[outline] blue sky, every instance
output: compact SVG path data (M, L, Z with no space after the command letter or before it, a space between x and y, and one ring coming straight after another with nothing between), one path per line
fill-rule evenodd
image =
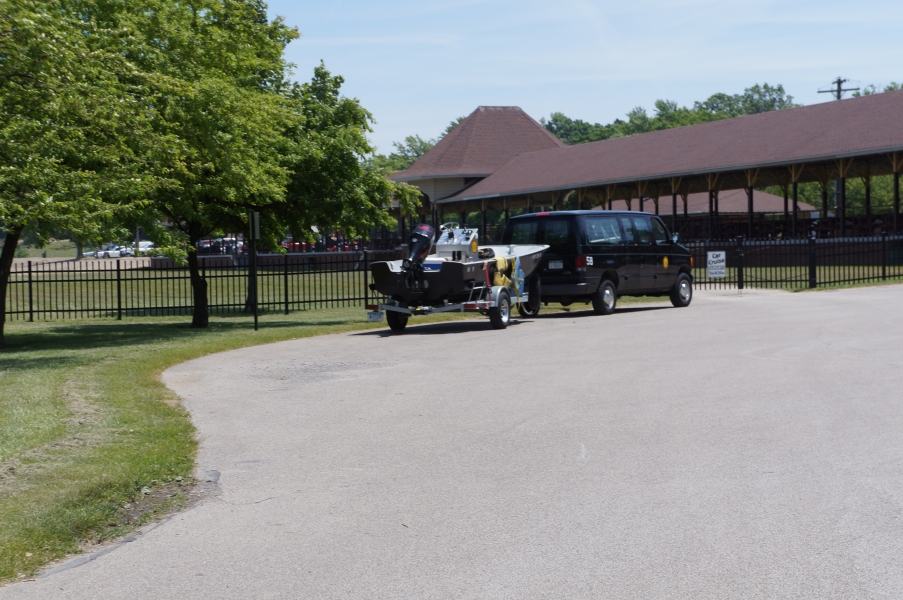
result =
M281 15L303 35L288 48L289 60L297 65L294 78L306 81L321 58L333 73L345 76L344 94L358 98L377 120L371 139L381 152L392 151L391 143L412 134L435 138L453 118L469 114L479 105L518 105L536 119L557 111L586 121L608 123L638 105L650 109L659 97L689 105L716 92L737 93L755 83L781 84L800 103L811 104L830 100L830 96L816 93L840 75L862 85L903 81L903 3L898 0L729 0L636 0L615 2L586 0L421 0L293 2L288 0L270 0L270 16Z

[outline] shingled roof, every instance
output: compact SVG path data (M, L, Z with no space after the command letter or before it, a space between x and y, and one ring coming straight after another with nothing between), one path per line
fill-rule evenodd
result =
M679 177L695 192L704 190L701 177L705 173L741 174L746 170L763 171L757 185L769 185L781 182L776 176L787 172L786 164L806 165L800 181L813 181L825 176L808 167L816 163L831 164L836 160L903 151L903 90L742 117L590 143L519 154L490 176L443 201L453 202L649 181L663 181ZM869 167L872 175L892 172L889 160L875 160Z
M408 169L394 174L390 178L397 181L412 181L424 179L446 177L486 177L507 163L518 154L562 147L566 145L518 107L480 106Z

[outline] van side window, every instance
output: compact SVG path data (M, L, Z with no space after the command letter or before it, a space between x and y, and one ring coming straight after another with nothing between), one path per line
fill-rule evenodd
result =
M601 217L591 216L585 218L585 227L586 243L589 245L621 245L623 241L620 228L615 217L611 216L603 216Z
M538 244L538 238L537 234L538 230L538 221L527 221L525 222L516 222L511 229L511 239L506 243L517 244Z
M643 216L634 216L632 218L635 229L637 233L638 243L643 244L653 244L653 237L648 218Z
M657 243L665 243L669 242L667 232L663 224L657 218L652 218L651 221L653 234L654 238Z
M544 221L545 227L543 239L543 243L549 245L552 252L570 252L576 244L572 230L570 219L549 219Z
M630 217L626 215L620 217L620 221L624 231L625 235L625 240L627 244L637 244L637 237Z

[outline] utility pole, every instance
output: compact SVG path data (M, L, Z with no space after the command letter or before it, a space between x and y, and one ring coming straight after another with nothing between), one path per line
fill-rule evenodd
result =
M841 100L845 92L852 91L857 91L861 88L843 88L843 84L849 82L849 80L838 77L833 81L831 82L832 86L826 89L818 90L818 93L830 93L835 96L835 100ZM840 200L840 188L841 182L838 180L834 180L834 199L835 213L836 215ZM827 215L823 215L823 217L827 217Z

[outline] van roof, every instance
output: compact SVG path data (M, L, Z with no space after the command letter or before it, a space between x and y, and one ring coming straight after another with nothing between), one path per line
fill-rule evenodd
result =
M514 216L510 218L511 220L535 217L565 216L580 215L596 215L594 216L625 214L632 215L643 214L641 215L656 216L652 213L638 211L616 210L573 210L571 211L557 211L530 213Z

